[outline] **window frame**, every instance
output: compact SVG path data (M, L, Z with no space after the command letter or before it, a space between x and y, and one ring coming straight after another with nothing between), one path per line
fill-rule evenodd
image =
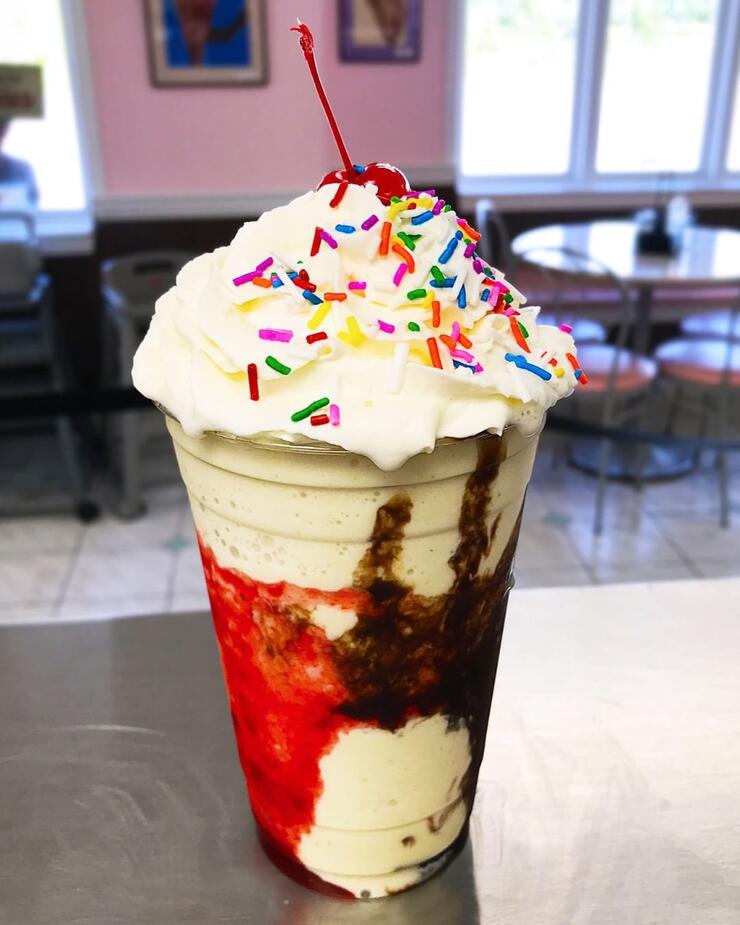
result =
M582 194L589 196L604 194L654 194L659 175L654 172L600 173L596 170L596 159L610 0L579 0L575 71L569 163L567 172L556 175L466 175L458 168L457 184L461 195L535 195ZM729 142L740 59L740 4L735 0L720 0L718 11L699 168L691 172L670 172L670 187L676 191L740 191L740 171L728 169ZM459 166L463 142L462 135L463 67L457 67L456 162ZM464 0L458 6L456 33L457 61L463 60L466 24L466 4Z

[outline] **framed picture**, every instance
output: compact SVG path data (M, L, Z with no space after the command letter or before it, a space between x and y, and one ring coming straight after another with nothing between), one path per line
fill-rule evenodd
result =
M421 0L339 0L339 48L341 60L349 62L412 62L418 60L420 53L421 29Z
M267 57L265 34L265 10L263 0L144 0L144 6L150 56L151 77L154 85L162 87L262 84L266 81Z

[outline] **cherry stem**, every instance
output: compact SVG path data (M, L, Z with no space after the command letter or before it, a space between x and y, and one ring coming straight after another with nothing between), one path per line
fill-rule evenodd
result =
M320 78L314 56L314 38L309 27L299 20L297 26L291 27L291 30L299 34L300 46L308 66L315 85L316 90L327 118L341 157L349 176L354 176L356 173Z

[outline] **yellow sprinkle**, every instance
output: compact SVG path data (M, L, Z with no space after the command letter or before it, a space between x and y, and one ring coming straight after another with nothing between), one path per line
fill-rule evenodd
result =
M338 337L347 343L353 346L359 346L365 340L365 336L360 328L358 323L355 317L351 315L347 317L346 322L349 333L343 332L339 332Z
M326 302L319 306L314 314L307 323L308 330L315 330L322 322L331 309L331 303Z
M432 303L435 299L435 294L429 289L423 303L422 302L423 307L427 308L431 307Z
M564 374L564 370L560 367L556 367L554 371L555 371L555 375L559 378L562 378Z

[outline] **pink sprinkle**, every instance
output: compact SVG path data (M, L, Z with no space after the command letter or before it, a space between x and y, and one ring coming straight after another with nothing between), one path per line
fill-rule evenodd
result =
M476 363L475 370L476 374L484 371L484 369L480 363Z
M293 331L281 329L260 329L258 333L260 338L264 340L280 342L290 342L294 336Z
M437 196L436 195L436 190L432 189L427 189L422 191L421 190L422 195L427 195L431 197Z
M484 266L482 262L478 257L473 262L473 268L475 272L479 273L483 273L484 269ZM466 250L467 252L467 247Z
M475 251L476 246L475 243L471 243L467 245L464 251L464 258L470 258Z
M405 194L403 198L406 199L417 198L421 194L417 191L411 190L406 194Z
M331 425L336 426L340 425L340 409L338 405L334 404L330 404L329 409L329 417Z
M434 205L432 209L433 214L436 215L440 214L446 203L444 199L439 199Z
M321 239L334 249L337 249L338 245L336 240L325 230L321 230L320 235Z
M395 330L395 325L386 322L378 318L378 325L380 329L386 333L393 333Z
M244 274L233 279L233 283L236 287L250 282L257 277L261 275L257 270Z
M255 267L257 273L262 273L272 265L274 261L272 257L268 257Z
M362 222L361 227L364 230L370 230L379 220L377 215L374 214L369 216L366 220Z
M504 310L504 314L509 317L515 316L519 314L519 313L516 309L510 308L508 308Z
M407 271L408 267L406 263L402 261L399 265L393 277L393 281L394 285L398 287Z
M459 359L467 363L473 363L474 359L473 355L466 351L459 349L450 350L450 355L455 358Z
M458 322L453 322L452 327L452 336L455 341L459 341L460 337L460 326Z
M350 281L347 288L351 290L365 290L367 286L367 283L363 281Z
M559 329L564 332L569 334L572 333L573 328L569 325L564 323L559 325Z

